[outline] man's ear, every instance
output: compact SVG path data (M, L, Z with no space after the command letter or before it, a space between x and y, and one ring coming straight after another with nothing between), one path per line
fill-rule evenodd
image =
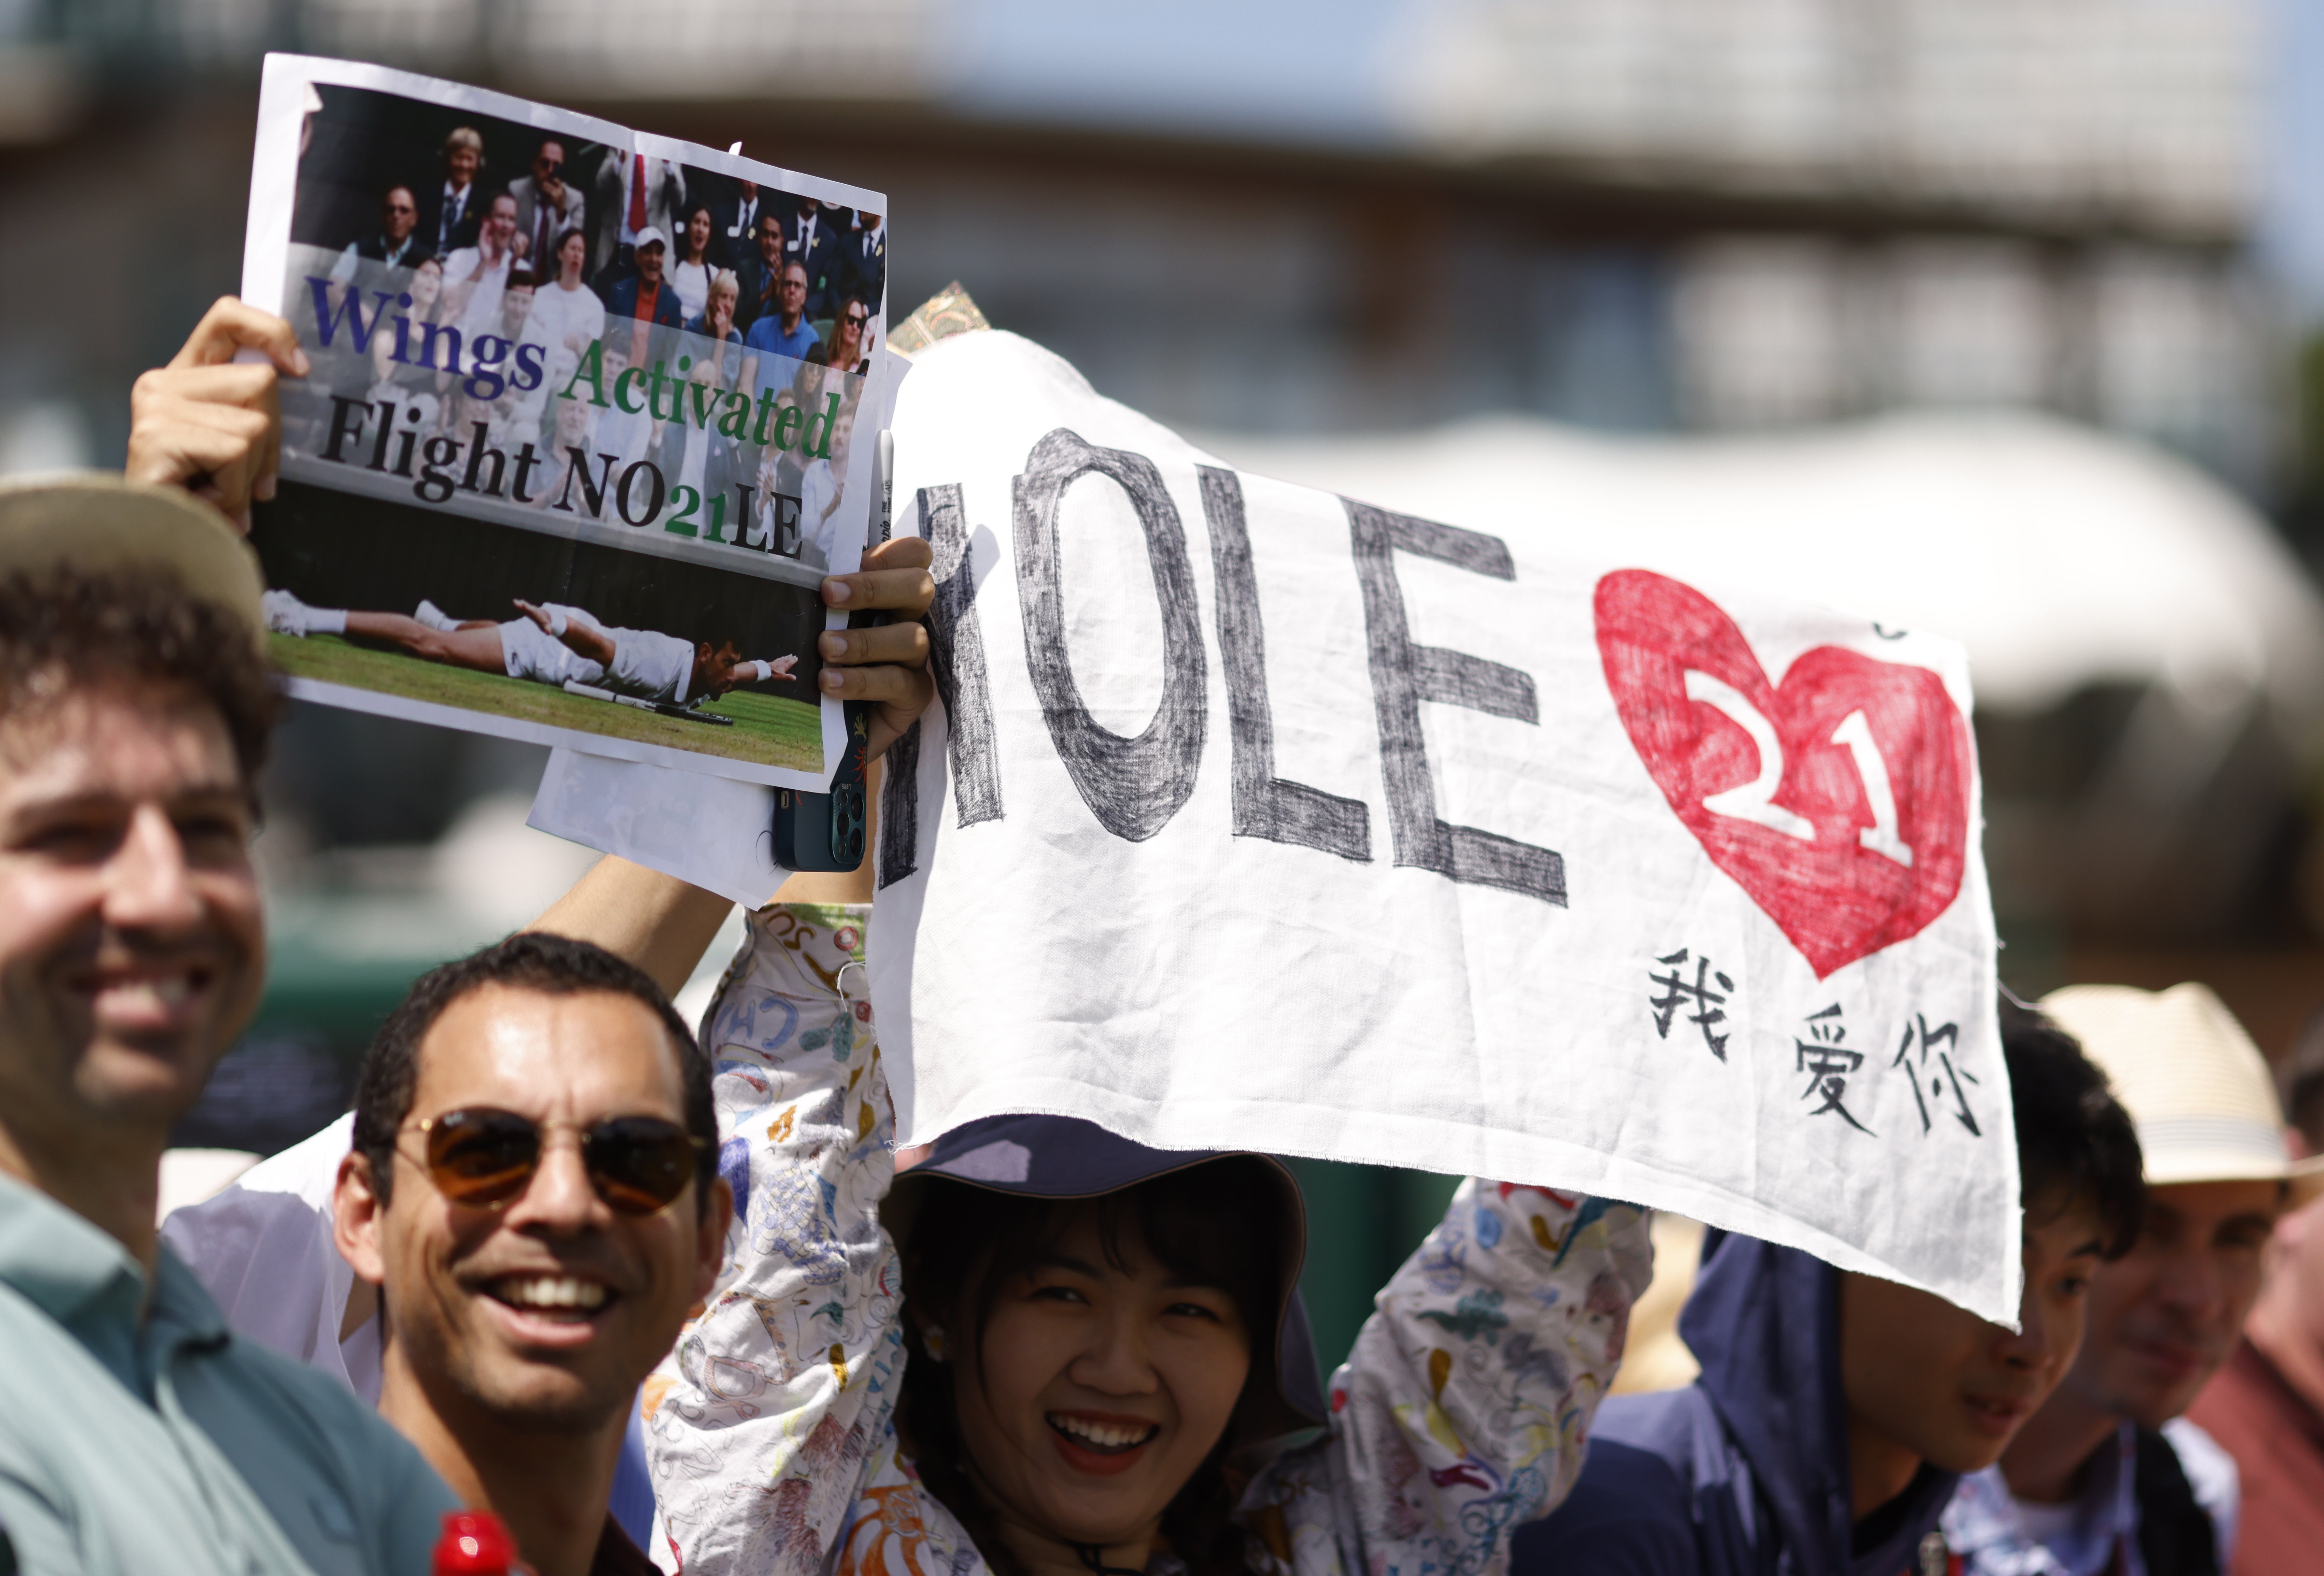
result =
M723 1175L715 1178L705 1194L706 1208L698 1221L694 1300L698 1303L708 1297L724 1261L724 1245L734 1207L732 1186Z
M383 1222L388 1203L377 1193L368 1157L353 1151L341 1161L336 1180L333 1199L334 1240L339 1251L358 1278L375 1286L384 1282Z

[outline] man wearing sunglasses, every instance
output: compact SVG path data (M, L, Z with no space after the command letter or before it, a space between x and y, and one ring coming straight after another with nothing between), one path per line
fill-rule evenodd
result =
M385 1320L379 1407L467 1502L496 1509L540 1576L606 1576L651 1568L607 1511L632 1399L717 1275L733 1194L716 1173L717 1138L707 1064L661 991L637 968L586 943L528 932L423 976L382 1028L359 1076L352 1151L340 1165L335 1204L337 1246L359 1279L379 1289Z
M529 173L509 183L508 193L515 200L517 233L528 239L526 255L531 265L544 279L553 280L558 271L554 257L556 239L567 230L585 226L585 198L580 189L564 180L565 151L562 143L553 139L540 142L532 159Z

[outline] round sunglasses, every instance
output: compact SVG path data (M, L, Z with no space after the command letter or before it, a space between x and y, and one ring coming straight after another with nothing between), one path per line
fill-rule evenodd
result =
M544 1125L517 1113L488 1107L454 1110L406 1126L424 1135L425 1157L420 1163L436 1190L450 1202L468 1208L498 1209L523 1194L539 1169L544 1147ZM595 1193L613 1211L629 1216L650 1215L674 1203L695 1176L696 1159L706 1144L676 1122L647 1115L608 1118L579 1130L582 1162Z

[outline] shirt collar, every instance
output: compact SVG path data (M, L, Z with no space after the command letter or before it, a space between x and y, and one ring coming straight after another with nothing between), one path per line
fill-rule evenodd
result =
M2102 1445L2089 1463L2070 1527L2046 1544L2036 1540L2024 1525L1998 1464L1964 1478L1943 1518L1945 1538L1957 1553L1971 1556L1973 1568L2012 1576L2055 1576L2055 1572L2103 1569L2126 1541L2135 1537L2137 1512L2132 1462L2136 1442L2133 1426L2126 1423Z
M222 1312L194 1274L165 1246L158 1249L158 1271L149 1303L143 1269L118 1241L59 1202L12 1178L0 1177L0 1279L68 1332L125 1387L152 1403L155 1377L175 1352L187 1348L223 1350L231 1337Z
M0 1175L0 1279L60 1323L68 1322L101 1299L116 1299L133 1321L145 1288L143 1271L121 1243L84 1217L17 1178Z

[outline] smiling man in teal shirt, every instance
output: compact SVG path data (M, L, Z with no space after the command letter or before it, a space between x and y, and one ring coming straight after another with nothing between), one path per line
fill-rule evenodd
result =
M265 963L258 883L249 856L257 773L277 703L263 653L256 566L217 513L176 488L90 477L0 489L0 1560L32 1576L423 1576L452 1495L411 1446L329 1380L234 1336L193 1274L158 1243L154 1216L161 1150L258 1002ZM140 382L130 470L150 482L198 482L228 515L270 480L274 371L305 371L285 324L222 301L168 371ZM226 365L242 345L264 350L274 366Z

